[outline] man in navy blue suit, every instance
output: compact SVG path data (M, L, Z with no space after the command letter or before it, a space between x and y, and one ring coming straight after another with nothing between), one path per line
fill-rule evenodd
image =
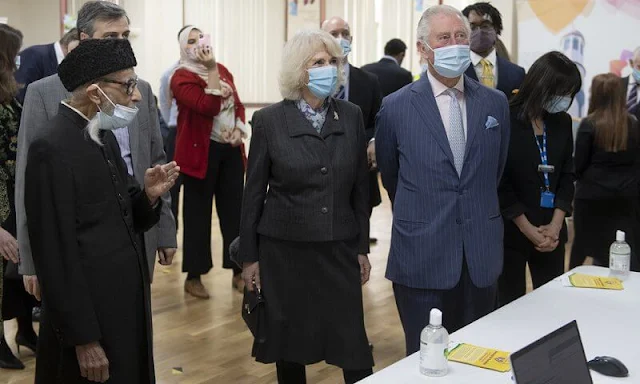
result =
M466 7L462 12L468 19L472 30L470 38L471 58L472 65L467 69L466 75L488 87L500 90L509 98L514 90L519 88L525 76L525 69L501 57L497 56L496 49L497 36L501 34L503 27L500 12L487 2L479 2Z
M343 19L339 17L333 17L322 22L322 29L332 35L342 47L344 56L342 64L342 69L345 79L345 83L339 87L334 97L351 102L361 109L363 117L367 139L371 142L375 132L375 119L380 107L382 95L378 78L374 75L350 64L348 59L353 39L349 24ZM377 172L374 165L375 147L372 143L366 148L371 169L369 176L369 197L370 215L376 206L381 205L381 201ZM377 239L373 237L369 239L371 244L377 243Z
M375 75L378 79L383 97L384 97L411 83L413 79L412 73L403 68L402 64L407 48L406 44L400 39L394 38L387 42L384 48L384 56L377 62L364 65L361 69Z
M420 79L385 98L376 121L376 140L377 164L394 209L391 243L386 273L386 277L393 282L394 295L405 334L407 355L419 350L421 330L427 325L430 309L442 309L444 325L451 333L491 312L496 306L496 287L503 263L503 224L500 212L497 190L507 157L510 123L508 103L504 93L483 86L463 73L470 64L469 39L471 32L468 20L455 8L445 5L432 6L424 12L417 28L417 49L429 68Z
M21 104L24 102L27 86L36 81L57 73L57 69L59 64L69 52L79 44L78 30L74 28L64 34L61 40L54 43L43 45L35 45L27 48L20 53L20 66L18 70L15 74L16 81L20 84L25 86L19 92L17 98Z

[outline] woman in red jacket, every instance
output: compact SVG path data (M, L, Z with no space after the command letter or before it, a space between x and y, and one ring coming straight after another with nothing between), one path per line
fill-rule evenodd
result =
M212 268L211 241L211 214L214 195L223 239L223 268L233 269L233 286L239 290L243 289L241 269L230 260L228 248L231 242L238 236L244 180L244 148L242 140L248 133L245 124L245 109L238 96L231 73L223 65L216 63L210 43L200 30L191 26L180 33L181 61L170 81L170 88L179 108L175 154L175 161L180 164L183 176L184 194L183 218L184 222L183 251L183 272L187 272L185 291L198 298L209 299L209 294L199 278Z

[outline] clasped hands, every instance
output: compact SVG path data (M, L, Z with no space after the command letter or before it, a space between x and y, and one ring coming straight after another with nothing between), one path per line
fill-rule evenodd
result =
M231 131L232 130L226 130L222 132L222 139L233 147L237 147L241 145L242 144L243 132L239 128L235 128Z
M555 250L559 243L559 237L561 226L553 223L551 223L538 227L530 224L523 232L526 237L534 244L535 248L538 252L551 252Z

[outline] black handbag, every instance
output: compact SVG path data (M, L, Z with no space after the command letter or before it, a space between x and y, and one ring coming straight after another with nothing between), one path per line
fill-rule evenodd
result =
M249 291L245 286L242 308L242 316L244 321L254 337L257 343L264 343L266 340L266 330L265 301L260 291L256 287L253 291Z

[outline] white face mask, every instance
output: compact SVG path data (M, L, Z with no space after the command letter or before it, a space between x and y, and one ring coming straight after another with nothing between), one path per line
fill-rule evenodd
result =
M113 106L113 110L111 114L109 114L101 110L97 114L99 125L101 130L111 130L126 127L131 123L138 113L138 108L136 107L131 108L120 104L114 104L110 98L98 87L99 90L111 104Z
M98 86L98 89L113 106L113 110L110 114L105 111L100 110L92 120L88 123L87 127L88 133L91 139L98 144L102 146L102 142L100 138L100 131L107 130L112 130L127 127L133 120L137 114L138 108L136 107L132 108L118 104L114 104L108 96Z
M343 51L343 57L347 57L351 51L351 45L350 41L341 37L339 38L337 38L337 40Z

